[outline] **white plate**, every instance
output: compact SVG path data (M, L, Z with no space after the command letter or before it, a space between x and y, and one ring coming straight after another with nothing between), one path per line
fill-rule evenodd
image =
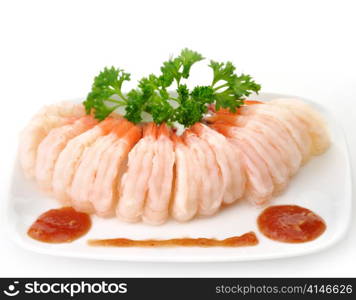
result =
M66 244L49 244L38 242L28 237L26 232L30 225L40 214L49 209L58 207L57 201L39 194L34 182L25 179L18 163L15 163L11 187L7 200L6 212L9 235L18 243L25 248L40 253L61 256L108 260L131 261L150 261L161 262L165 261L186 262L243 261L277 258L303 255L324 249L336 243L345 233L349 224L351 213L351 186L350 165L347 147L342 129L323 108L314 105L327 119L332 139L332 147L324 154L314 158L302 168L292 180L284 194L271 201L268 205L287 204L296 204L310 209L320 215L327 222L327 230L323 235L314 241L302 244L290 244L275 242L263 236L258 230L256 224L256 219L263 208L256 208L243 201L218 213L213 217L196 219L186 223L179 223L172 221L158 227L141 224L127 224L114 219L101 219L93 216L93 226L88 234L75 242ZM224 238L242 234L253 230L257 235L260 242L258 246L235 248L125 248L93 247L87 246L86 241L93 238L108 238L123 237L135 239L189 237ZM263 100L269 100L276 95L265 94L258 97Z

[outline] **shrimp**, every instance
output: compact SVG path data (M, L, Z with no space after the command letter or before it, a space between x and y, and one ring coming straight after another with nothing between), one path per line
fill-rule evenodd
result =
M107 135L99 136L93 144L85 149L75 172L71 186L69 190L69 195L73 205L76 210L89 213L95 212L93 204L90 200L90 197L94 190L93 186L99 169L103 160L105 162L105 154L110 147L116 143L118 136L122 136L124 132L131 128L133 124L124 119L116 120L112 129Z
M224 113L215 118L214 122L226 123L243 128L248 128L265 136L266 136L267 142L274 148L277 154L278 152L283 163L278 165L284 169L286 164L290 176L295 174L301 166L303 158L297 144L286 128L276 119L257 113L248 113L252 110L255 110L259 107L267 106L262 104L249 106L240 109L238 114L232 114Z
M254 147L249 144L245 139L241 138L237 139L236 133L239 129L229 124L218 123L211 126L216 130L226 136L233 145L240 150L242 166L246 173L247 179L244 198L250 201L251 203L259 205L264 203L272 198L274 190L274 184L267 166L265 162L257 152Z
M255 114L260 115L272 120L277 123L286 130L294 141L298 148L302 156L301 164L305 164L309 159L311 155L311 145L312 147L311 139L308 133L307 126L302 122L292 113L288 109L283 107L279 107L275 105L270 105L266 104L257 105L249 106L245 106L240 109L240 114L245 115L251 116Z
M325 121L322 116L309 105L297 99L287 98L283 98L281 99L275 99L269 102L271 105L275 105L279 107L285 107L291 112L302 122L306 125L309 133L312 140L312 155L319 155L326 151L330 145L330 137L326 125Z
M164 223L168 217L169 212L168 210L171 197L173 177L173 167L175 159L173 144L172 140L170 138L171 133L166 124L162 124L158 127L157 136L154 147L154 154L152 162L152 168L148 183L148 188L143 215L142 218L144 222L151 224L158 225Z
M276 150L267 139L264 135L258 132L246 127L237 127L231 126L228 135L232 138L238 141L241 141L254 149L255 153L266 165L274 185L274 194L277 194L281 191L287 186L289 179L289 171Z
M107 118L107 119L85 132L69 141L63 150L59 155L54 168L52 183L52 188L54 196L61 202L66 205L71 204L71 199L69 195L69 191L72 184L72 181L82 156L86 149L90 147L99 137L105 135L117 124L118 120L111 118Z
M85 109L83 105L67 101L63 101L56 104L45 106L36 114L35 113L34 118L38 118L36 117L40 116L48 115L46 116L52 115L65 118L79 118L85 115Z
M286 130L271 119L267 119L260 115L256 115L252 117L248 117L245 127L250 129L261 133L272 147L275 148L275 152L279 155L282 162L281 167L282 165L287 166L287 169L290 176L294 175L299 169L301 165L302 157L300 152L297 146L294 141Z
M175 158L175 179L173 193L172 197L171 214L174 219L181 222L187 221L193 218L198 211L198 200L200 196L199 191L199 179L197 167L197 162L193 153L184 143L182 136L179 136L173 133L172 138L174 144Z
M199 177L199 186L200 188L199 193L200 197L198 199L198 214L200 215L207 216L215 214L219 209L222 203L224 191L221 173L216 160L214 153L207 142L199 137L188 128L184 133L184 140L187 146L190 148L194 155L193 157L197 164L197 168L196 173Z
M157 134L157 126L153 123L149 123L144 127L143 137L131 150L128 156L128 168L122 177L121 181L118 186L119 192L120 193L116 210L117 217L127 222L137 222L141 220L144 209L145 201L148 189L148 183L152 170L152 162L155 150L155 142Z
M136 125L113 113L99 124L92 116L87 116L83 104L62 103L45 107L36 114L22 132L19 153L21 165L27 177L34 177L42 191L53 194L64 205L71 205L78 211L94 213L100 217L116 217L127 222L143 222L155 225L163 224L170 217L180 222L188 221L197 216L209 216L215 214L222 206L231 204L241 199L245 199L256 205L261 205L285 189L291 178L310 157L324 152L330 146L330 138L323 118L307 104L295 99L276 99L266 103L248 101L233 114L224 108L216 112L214 105L209 106L213 114L204 118L204 123L196 123L179 135L165 124L156 125L152 122L141 125Z
M117 203L119 192L117 188L123 174L126 171L127 165L128 154L132 148L142 136L142 131L141 127L131 125L131 123L127 122L126 126L118 126L115 132L117 139L111 146L109 146L102 156L97 170L95 179L88 197L94 208L97 215L103 217L107 217L115 215L115 207Z
M214 152L217 162L222 174L224 190L223 202L227 204L232 203L243 196L245 185L245 174L241 165L241 153L232 146L227 140L224 135L221 134L201 123L197 123L190 128L201 138L207 142Z
M52 189L52 180L54 168L57 159L60 153L64 148L69 140L79 135L95 125L98 122L90 116L86 116L76 120L71 124L65 125L51 130L48 135L44 138L38 147L35 171L36 180L42 190L47 193L50 193Z
M35 169L38 146L41 142L53 128L56 128L71 123L72 121L85 115L85 111L82 104L76 104L68 102L61 102L63 103L56 104L42 108L30 121L29 123L20 134L19 153L19 159L22 167L27 178L33 178L35 175Z

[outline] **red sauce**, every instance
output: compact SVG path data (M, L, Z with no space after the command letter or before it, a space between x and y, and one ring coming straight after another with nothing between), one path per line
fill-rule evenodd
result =
M249 246L253 246L258 244L258 240L254 232L250 232L240 236L236 236L228 238L221 240L205 238L182 238L162 240L134 240L123 238L105 239L93 240L89 240L88 244L92 246L100 246L123 247L172 247L176 246L183 247L234 247Z
M50 243L60 243L71 242L87 233L91 226L91 220L89 215L75 211L72 207L62 207L64 208L50 210L42 214L31 226L28 231L29 236L39 241Z
M326 229L326 225L323 219L308 209L294 205L281 205L279 206L272 206L265 209L258 218L258 225L261 232L268 238L282 242L293 243L301 243L311 241L320 236Z

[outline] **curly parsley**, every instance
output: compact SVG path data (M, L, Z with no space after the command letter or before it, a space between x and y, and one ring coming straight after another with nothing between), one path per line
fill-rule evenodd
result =
M182 80L188 79L193 65L204 59L203 55L188 49L183 49L179 56L165 61L160 69L161 73L157 76L152 74L140 80L136 89L132 89L126 95L122 90L123 83L130 80L130 74L113 67L104 69L99 75L94 78L92 89L83 103L88 114L93 113L98 120L103 120L116 109L121 106L125 107L125 118L134 123L142 122L142 113L149 113L152 117L154 122L158 124L165 122L169 124L176 122L188 127L201 120L206 113L209 104L215 104L215 109L225 108L233 112L244 103L244 99L253 92L259 93L261 86L253 81L251 76L243 74L239 75L235 74L235 66L230 62L222 63L211 61L209 65L213 72L213 78L211 84L207 86L196 86L190 91L187 86ZM177 96L173 96L167 89L175 83Z

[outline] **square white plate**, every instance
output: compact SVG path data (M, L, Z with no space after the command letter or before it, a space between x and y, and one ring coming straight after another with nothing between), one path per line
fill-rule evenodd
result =
M271 201L268 205L288 204L296 204L310 209L321 216L327 222L327 229L323 235L311 242L300 244L289 244L272 241L262 235L258 230L256 224L256 218L264 207L256 208L243 201L222 211L210 218L199 218L186 223L179 223L172 221L158 227L142 224L127 224L115 219L101 219L93 216L93 225L89 233L75 242L66 244L49 244L36 241L28 237L26 233L28 228L39 215L49 209L58 207L56 200L41 195L33 182L25 179L17 161L14 167L11 187L7 198L6 215L9 235L19 244L25 248L40 253L61 256L108 260L131 261L209 262L226 261L240 261L268 259L303 255L324 249L336 243L345 233L349 224L351 213L351 181L349 157L343 131L327 111L314 104L315 108L323 114L327 120L332 140L332 147L324 154L314 158L302 168L292 180L286 191L280 196ZM245 233L253 230L257 235L260 242L258 246L234 248L116 248L106 247L91 247L86 244L88 239L122 237L136 239L156 239L190 237L224 238ZM277 96L272 94L262 94L259 99L268 100Z

